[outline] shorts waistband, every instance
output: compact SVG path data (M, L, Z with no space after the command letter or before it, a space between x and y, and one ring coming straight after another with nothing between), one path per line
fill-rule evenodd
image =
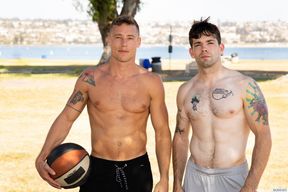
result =
M105 165L117 164L119 165L124 164L131 165L145 162L149 162L149 158L147 153L145 153L145 154L135 158L127 160L121 161L109 160L96 157L91 155L90 158L90 160L98 164L98 165L100 164L104 165L107 164Z
M248 172L248 165L247 160L240 165L234 167L228 168L208 168L202 167L196 164L190 160L189 160L188 164L190 164L190 167L194 170L202 174L209 175L224 175L228 176L229 175L233 175L244 174Z

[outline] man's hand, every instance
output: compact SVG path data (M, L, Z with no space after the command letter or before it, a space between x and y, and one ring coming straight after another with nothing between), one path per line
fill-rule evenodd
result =
M184 189L180 186L174 186L173 191L174 192L184 192Z
M159 181L155 186L154 191L152 192L168 192L168 181Z
M41 160L37 159L35 163L35 166L38 172L42 179L46 181L50 185L56 188L61 189L61 186L54 180L49 176L51 175L55 175L55 171L48 165L46 161Z

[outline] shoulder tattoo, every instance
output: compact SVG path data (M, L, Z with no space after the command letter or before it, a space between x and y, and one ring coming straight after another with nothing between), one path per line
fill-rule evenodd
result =
M251 83L250 81L246 90L247 95L245 99L245 100L248 104L248 108L251 109L251 115L257 114L257 118L254 120L259 123L263 123L263 125L267 125L268 123L268 111L266 103L263 95L258 86L255 82Z
M90 71L86 71L82 73L80 77L82 80L83 81L93 86L97 85L96 84L95 79L94 81L94 77L93 73L94 74L92 70L88 70Z

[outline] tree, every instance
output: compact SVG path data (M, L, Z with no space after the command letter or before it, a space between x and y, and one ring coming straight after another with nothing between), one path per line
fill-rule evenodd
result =
M129 15L134 17L135 16L137 11L140 10L140 0L87 0L89 1L88 14L92 17L92 21L96 22L98 25L102 41L103 47L103 52L98 64L103 64L107 62L109 60L110 56L110 50L107 44L106 38L107 36L113 19L120 15ZM80 5L79 0L75 0L78 2L76 2L78 6ZM118 13L118 9L119 9L121 8L120 14Z

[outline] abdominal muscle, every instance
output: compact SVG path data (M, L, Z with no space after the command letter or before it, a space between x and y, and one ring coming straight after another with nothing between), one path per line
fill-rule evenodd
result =
M146 153L146 145L147 141L146 130L146 126L148 115L146 111L144 116L143 112L138 114L132 113L121 113L124 115L116 115L120 113L110 112L112 113L98 114L99 115L94 114L90 116L91 132L92 152L91 154L96 157L105 159L110 160L120 161L125 160L129 160L140 156Z
M132 133L127 134L123 133L116 135L115 134L111 135L106 133L100 134L93 134L92 139L92 156L93 156L109 160L117 160L115 161L129 160L145 154L146 150L146 136L144 132L138 130L132 131L131 129ZM121 127L117 127L119 128L107 128L110 129L121 129ZM123 132L128 132L125 130L123 130Z
M225 134L219 137L215 136L208 137L204 138L199 138L196 134L192 136L190 145L191 157L190 156L191 161L198 165L202 167L209 168L230 168L242 164L246 159L245 155L245 151L247 140L248 134L243 136L235 135L231 136Z

